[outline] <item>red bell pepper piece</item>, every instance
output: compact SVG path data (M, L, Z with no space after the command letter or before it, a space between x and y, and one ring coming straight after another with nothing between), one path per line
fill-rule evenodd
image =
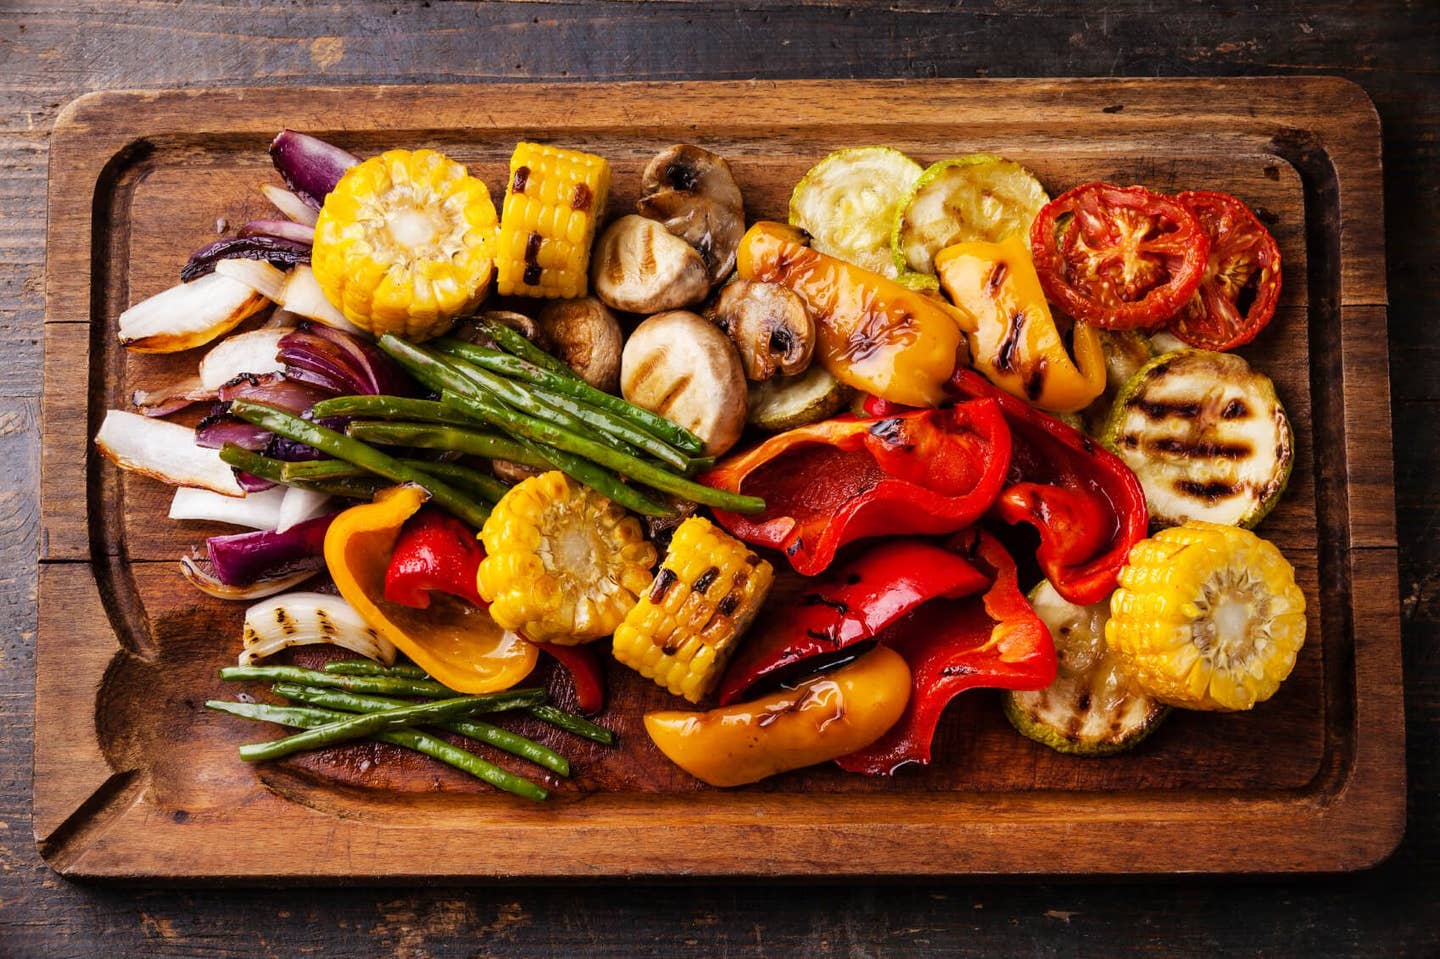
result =
M1088 436L999 389L974 370L961 369L951 379L951 389L963 398L988 397L999 403L1014 439L1009 484L996 501L995 513L1008 524L1029 523L1039 531L1041 543L1036 555L1043 572L1064 599L1079 606L1100 602L1116 588L1116 576L1125 563L1131 548L1148 533L1148 517L1143 491L1133 472L1119 459Z
M912 670L912 693L903 715L883 737L864 749L840 758L837 764L849 771L889 776L907 763L929 764L931 744L942 713L956 695L970 688L1041 689L1053 683L1058 665L1050 633L1019 589L1015 563L1000 543L984 531L972 530L957 538L965 552L993 572L993 583L983 596L957 600L939 598L918 607L876 637L900 653Z
M405 523L395 545L385 574L384 595L390 602L421 609L430 607L430 591L440 591L468 601L482 609L488 605L479 595L476 578L479 564L485 555L483 547L468 526L448 513L428 507L421 509Z
M905 539L882 543L842 566L836 567L805 589L794 602L776 606L754 629L728 668L717 693L721 706L737 701L763 679L778 675L804 660L839 651L874 637L914 608L940 596L955 598L976 593L988 586L991 578L955 552L923 540Z
M1002 488L1010 456L1010 434L997 402L986 399L947 408L911 411L877 420L842 417L781 433L721 464L702 478L713 487L762 496L768 505L763 514L747 516L716 510L715 517L730 532L747 543L782 550L798 573L811 576L826 570L840 546L865 536L950 533L969 526L988 510Z
M560 663L571 676L578 709L587 714L597 713L604 707L604 676L599 660L591 646L586 644L567 646L550 643L536 644Z

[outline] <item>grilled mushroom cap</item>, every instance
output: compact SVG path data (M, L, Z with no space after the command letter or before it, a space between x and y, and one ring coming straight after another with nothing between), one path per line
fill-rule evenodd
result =
M737 249L744 232L744 216L742 195L727 162L722 157L692 145L680 144L671 147L655 157L646 169L643 179L644 196L637 202L637 210L642 216L662 222L670 232L682 238L696 249L705 261L712 286L726 278L734 269Z
M806 369L812 358L816 337L815 326L799 297L792 291L777 284L740 280L725 286L706 316L731 339L738 351L748 379L754 381L766 380L777 374L792 376Z
M717 328L693 312L673 311L651 317L636 328L625 345L621 367L621 389L625 399L691 430L704 441L703 455L719 455L734 445L744 428L747 408L747 390L742 364L732 344Z
M609 309L594 296L575 299L551 301L541 312L538 318L539 329L550 345L550 352L568 365L584 380L595 388L612 393L618 389L621 352L623 338L618 322Z
M644 194L648 195L667 189L703 195L723 206L739 210L743 207L743 198L728 163L723 157L690 144L677 144L665 150L652 159L643 174L642 187Z
M670 233L660 224L637 215L627 215L613 222L596 243L592 260L592 285L597 297L611 308L638 313L656 313L696 303L704 297L709 287L705 264L699 253L682 239Z
M498 322L515 330L540 348L549 350L549 342L536 321L521 313L511 311L498 310L482 312L476 319ZM477 342L487 339L480 333L476 322L467 320L461 322L450 335L471 342Z

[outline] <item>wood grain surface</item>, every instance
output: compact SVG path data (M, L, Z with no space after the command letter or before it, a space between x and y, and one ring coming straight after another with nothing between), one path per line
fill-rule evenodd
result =
M1433 406L1440 397L1440 351L1432 323L1437 300L1427 276L1437 258L1437 14L1425 4L1320 3L1278 10L1123 2L1098 5L994 2L962 6L786 4L748 10L680 4L514 6L357 4L300 8L280 4L88 6L10 3L0 14L0 181L5 191L0 270L0 546L7 560L0 586L0 714L8 731L0 747L0 954L13 955L395 955L858 955L1023 952L1040 955L1264 953L1426 955L1436 952L1437 729L1440 725L1435 471L1440 462ZM51 875L29 842L29 736L37 548L38 386L47 136L58 107L76 94L96 88L254 83L439 81L445 79L808 76L1238 75L1280 73L1343 73L1360 82L1377 102L1384 129L1392 384L1410 756L1409 832L1399 854L1363 876L1273 882L1239 880L1124 884L927 884L922 886L764 889L742 886L447 890L176 891L75 887ZM1358 411L1382 409L1373 396L1344 397ZM1360 551L1361 564L1384 563L1384 551Z
M1393 523L1385 423L1351 418L1344 396L1373 396L1383 417L1388 383L1385 354L1348 347L1384 337L1382 251L1362 239L1380 232L1379 131L1371 105L1356 85L1325 77L1279 80L766 81L688 84L486 85L483 114L466 101L473 87L370 87L99 93L72 104L57 123L51 150L41 496L42 562L36 664L35 835L46 858L68 877L378 881L392 877L849 876L1039 873L1335 871L1368 867L1395 848L1403 817L1403 738L1399 697L1398 600L1383 569L1378 580L1355 578L1355 543L1393 559ZM113 468L69 435L133 394L190 374L195 354L134 355L116 345L115 319L126 306L174 284L175 252L205 244L219 215L236 222L264 214L254 184L270 175L263 149L278 116L365 156L398 142L442 149L489 183L503 183L513 142L539 138L606 155L615 173L610 215L633 208L644 164L674 139L691 139L728 157L754 219L784 218L792 185L824 154L857 143L884 141L924 161L988 149L1024 162L1055 193L1083 181L1139 182L1169 194L1196 185L1240 195L1270 222L1287 268L1281 315L1243 354L1273 378L1293 421L1298 455L1289 491L1260 529L1294 562L1308 604L1308 643L1282 693L1251 715L1180 715L1132 754L1101 762L1059 756L1012 733L988 693L967 696L947 713L933 765L893 777L858 777L820 766L726 793L704 788L662 758L638 727L644 711L674 707L659 687L612 663L605 723L620 732L618 748L574 750L570 737L553 731L548 744L574 752L578 772L542 811L422 762L374 767L364 746L255 769L232 756L254 730L199 705L234 693L214 676L235 655L241 608L197 595L180 582L174 562L205 530L165 519L171 489ZM685 818L694 833L683 848L635 823ZM93 745L64 720L94 710ZM1352 496L1349 464L1364 463L1373 476Z

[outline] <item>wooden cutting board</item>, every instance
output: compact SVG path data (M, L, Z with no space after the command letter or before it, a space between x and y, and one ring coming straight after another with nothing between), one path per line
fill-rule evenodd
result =
M1396 846L1404 826L1404 760L1377 115L1358 86L1319 79L673 83L250 89L92 94L72 104L57 123L51 146L34 795L35 836L45 859L66 876L246 881L645 876L920 876L984 873L1274 872L1352 870L1377 862ZM797 177L834 148L888 143L925 162L986 150L1026 163L1054 194L1089 179L1232 192L1250 203L1279 240L1286 268L1279 315L1245 355L1273 378L1297 428L1297 460L1288 496L1260 528L1294 562L1309 605L1309 638L1293 675L1274 699L1245 715L1176 714L1136 752L1106 760L1063 757L1019 737L1003 722L994 693L966 693L948 711L931 767L877 780L819 767L729 792L702 787L659 757L640 728L641 712L674 701L616 665L604 720L622 735L613 751L531 728L572 757L577 775L542 806L504 796L450 772L359 747L327 757L253 768L234 755L261 728L203 710L203 700L236 693L215 674L238 653L242 605L208 599L182 583L175 559L220 528L165 519L171 490L106 465L88 444L106 409L127 407L130 392L193 370L197 355L129 356L115 344L115 319L125 306L171 285L187 253L215 237L218 217L235 224L270 213L255 186L273 178L265 146L281 125L309 131L366 156L394 146L439 148L466 163L499 195L514 142L532 138L603 153L616 169L612 214L633 204L645 161L668 143L693 140L730 158L753 218L782 218Z

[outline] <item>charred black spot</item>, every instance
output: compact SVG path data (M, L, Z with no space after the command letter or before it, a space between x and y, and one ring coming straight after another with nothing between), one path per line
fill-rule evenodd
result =
M1223 409L1221 413L1222 419L1230 420L1244 417L1248 415L1250 411L1246 403L1241 399L1237 397L1230 400Z
M985 283L985 293L993 298L997 295L1000 287L1008 271L1008 266L1003 260L995 263Z
M1024 311L1016 311L1009 319L1009 328L997 351L994 363L997 370L1001 372L1014 372L1016 357L1019 347L1019 340L1026 320Z
M538 263L538 257L543 241L543 237L537 232L531 232L528 236L524 253L524 259L527 264L534 264Z
M1088 455L1095 455L1097 448L1093 440L1088 436L1084 434L1079 434L1081 447L1084 453Z
M589 209L593 201L593 195L589 186L584 183L580 183L575 186L571 201L571 209L577 211L585 211Z
M523 194L527 184L530 170L527 166L520 166L514 171L512 181L512 193Z
M1045 357L1040 357L1025 380L1025 390L1028 397L1032 402L1038 400L1044 389L1048 362Z
M1238 490L1235 484L1228 483L1221 481L1201 482L1189 480L1180 480L1175 483L1176 489L1198 498L1213 501L1233 496Z
M894 444L901 441L904 431L904 421L898 417L890 417L876 422L868 429L869 433L887 443Z
M535 286L539 284L542 276L542 268L537 264L528 264L524 271L522 279L524 284L530 286Z
M1195 403L1170 403L1149 401L1139 396L1134 396L1127 403L1128 407L1138 409L1148 418L1152 420L1161 420L1171 416L1187 419L1193 419L1199 416L1201 411L1199 404Z
M733 592L731 592L724 597L717 606L717 611L722 615L727 617L732 615L740 603L740 596Z
M662 567L652 584L649 595L650 602L658 605L662 603L669 590L677 580L676 574L668 568Z
M1163 438L1150 441L1149 446L1152 451L1193 458L1213 458L1237 460L1247 457L1252 453L1251 447L1242 443L1228 444L1204 440L1189 442L1172 438Z
M700 171L693 166L681 160L676 160L667 167L662 178L665 183L677 190L689 192L693 192L699 184Z
M692 588L694 592L705 593L718 577L720 570L716 567L712 566L704 571L695 581Z
M834 610L842 616L848 614L849 608L845 602L828 598L818 593L805 594L802 600L803 605L810 606L822 605Z
M803 547L803 538L797 538L796 540L786 547L784 551L787 557L794 557Z
M1091 705L1091 696L1088 690L1081 692L1077 701L1078 710L1082 712L1088 711Z
M954 664L940 669L940 675L944 677L948 677L968 675L976 672L975 668L967 664Z
M794 344L793 336L787 328L781 327L772 331L769 340L769 347L772 352L779 354L785 354L790 351Z

